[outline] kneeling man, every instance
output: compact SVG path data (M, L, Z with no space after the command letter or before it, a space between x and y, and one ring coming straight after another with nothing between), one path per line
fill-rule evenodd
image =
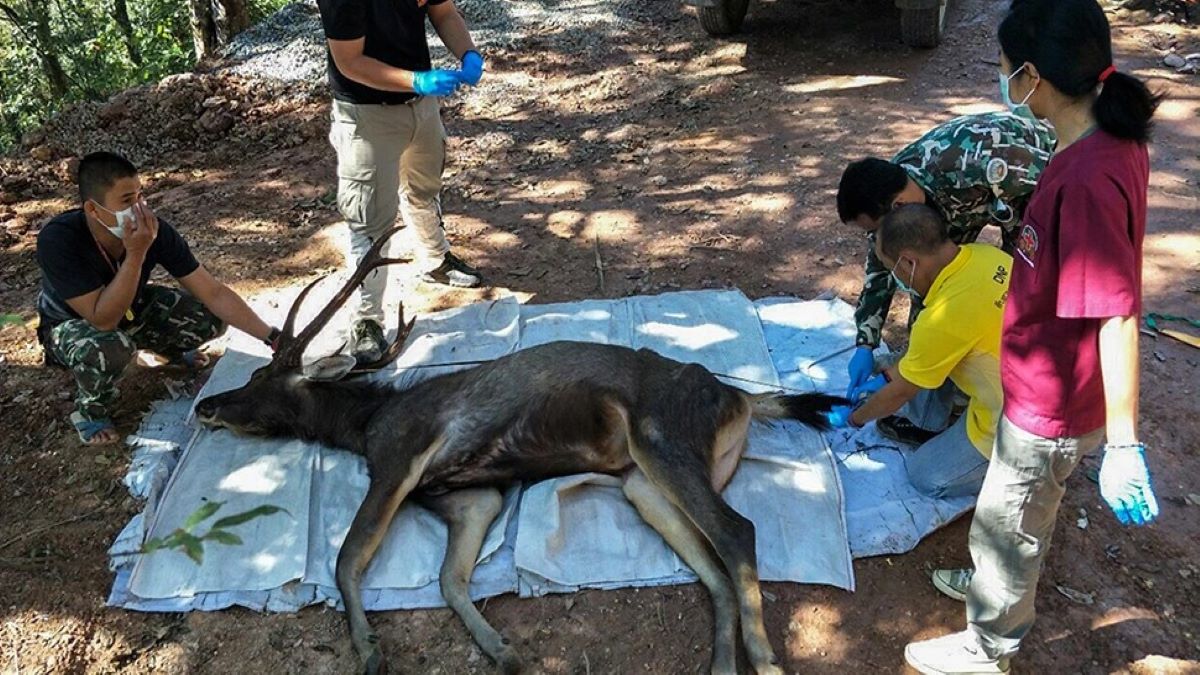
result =
M82 158L77 171L80 207L54 217L39 233L36 256L43 276L38 303L40 322L38 333L48 363L72 370L77 386L75 411L70 418L82 442L91 445L113 443L119 438L109 415L118 394L116 382L138 349L153 351L170 361L193 366L205 364L195 348L220 334L227 323L271 345L279 333L261 320L234 291L215 279L194 257L187 243L169 223L158 219L142 199L138 170L126 159L111 153L97 152ZM155 267L161 265L185 290L146 283Z
M898 363L873 380L874 393L856 408L841 407L830 414L834 425L857 427L895 413L906 405L929 398L916 396L923 390L937 390L949 379L970 398L965 413L952 425L924 443L905 459L911 482L921 492L934 497L974 495L980 490L992 449L1002 404L999 364L1000 336L1012 257L999 249L985 244L957 244L949 238L945 221L929 206L916 204L900 206L883 218L876 235L876 255L891 273L897 287L923 302L924 308L911 328L909 347Z

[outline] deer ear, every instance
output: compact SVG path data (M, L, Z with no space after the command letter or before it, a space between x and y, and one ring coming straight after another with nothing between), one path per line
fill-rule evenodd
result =
M356 365L356 360L353 356L341 354L333 354L319 359L302 367L302 372L305 378L316 381L333 381L341 379L351 371Z

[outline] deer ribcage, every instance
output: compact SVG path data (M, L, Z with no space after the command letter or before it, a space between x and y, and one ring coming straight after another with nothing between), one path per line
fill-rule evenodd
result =
M555 387L554 391L537 392L513 404L498 406L504 409L503 422L470 437L450 436L451 440L431 462L418 486L419 491L433 494L466 487L487 486L503 487L518 481L534 481L552 477L587 472L618 473L632 464L619 411L627 406L616 391L595 390L582 382L577 386ZM485 406L467 414L466 418L485 417L498 412ZM471 427L469 419L463 421L462 427Z
M418 386L412 397L427 402L444 391L451 392L437 418L447 441L427 467L416 490L430 494L466 487L487 486L503 487L513 483L586 472L618 474L631 466L626 419L635 424L652 416L673 435L696 435L698 443L693 446L707 448L718 428L735 416L740 407L738 395L701 367L670 361L655 353L592 344L560 343L529 352L519 352L464 373L447 376L445 388L437 380ZM545 352L562 351L562 359Z

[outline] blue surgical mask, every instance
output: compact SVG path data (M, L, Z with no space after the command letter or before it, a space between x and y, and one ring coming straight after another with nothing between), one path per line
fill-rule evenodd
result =
M907 283L897 275L895 265L891 271L891 275L900 290L908 294L912 297L919 298L920 295L911 285L915 279L916 262L914 259L912 266L910 275ZM897 266L902 258L897 261Z
M123 239L124 232L127 226L135 223L134 207L133 205L123 210L114 212L94 201L95 205L99 208L113 215L117 223L116 227L108 227L109 232L119 239Z
M998 71L999 84L1000 88L1001 98L1012 113L1018 115L1026 117L1030 119L1034 119L1034 115L1027 103L1033 92L1033 88L1019 104L1012 101L1010 91L1010 83L1012 79L1024 70L1025 66L1023 65L1007 77L1002 71Z

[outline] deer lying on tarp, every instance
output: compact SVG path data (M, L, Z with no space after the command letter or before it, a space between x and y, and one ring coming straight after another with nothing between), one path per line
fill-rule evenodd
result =
M204 398L195 409L201 422L248 435L314 440L365 456L371 483L340 550L335 571L354 647L368 673L383 669L383 655L361 604L360 580L401 504L412 497L448 523L448 545L440 576L441 592L483 651L507 673L521 669L517 653L471 603L467 589L487 530L502 508L502 491L515 483L591 471L621 476L625 496L695 572L711 594L716 619L712 671L737 673L738 624L750 664L760 673L781 673L765 632L757 569L754 526L720 498L746 448L751 419L792 418L823 429L824 413L843 399L821 394L753 395L728 385L699 365L676 362L649 350L580 342L557 342L526 349L473 368L429 379L405 390L338 377L379 369L398 356L412 323L405 325L401 305L399 334L378 362L358 365L340 354L302 366L302 352L364 278L378 267L400 261L381 257L381 249L393 230L379 240L337 294L298 335L293 335L297 311L318 280L306 287L289 310L275 357L240 389Z

